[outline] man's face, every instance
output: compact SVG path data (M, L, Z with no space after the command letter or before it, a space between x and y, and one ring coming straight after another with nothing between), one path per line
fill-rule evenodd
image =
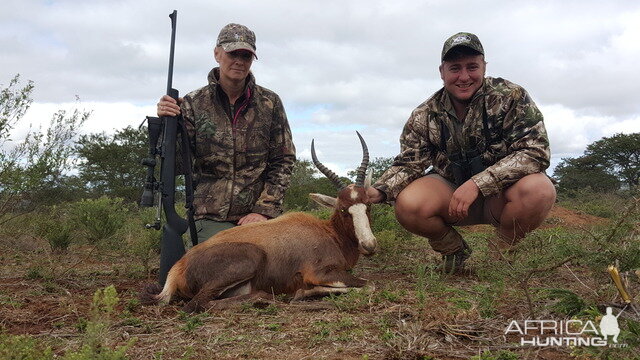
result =
M243 80L248 76L253 60L254 56L250 51L244 50L237 50L226 53L221 47L216 47L214 51L215 58L220 66L220 76L235 81Z
M449 93L453 100L464 104L468 103L477 90L481 87L485 73L486 68L483 55L471 55L459 58L455 60L445 61L441 64L440 69L441 77L444 83L445 90Z

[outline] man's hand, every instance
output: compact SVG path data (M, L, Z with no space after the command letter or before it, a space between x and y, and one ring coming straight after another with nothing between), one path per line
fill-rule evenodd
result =
M371 186L366 189L366 192L368 196L371 203L379 203L385 200L385 194L379 190Z
M157 114L159 117L166 116L177 116L180 112L180 108L179 104L182 103L183 98L179 98L177 103L175 99L174 99L168 95L164 95L160 100L157 105Z
M265 216L257 213L251 213L246 215L239 220L237 224L239 225L243 225L251 223L260 222L268 220L269 219Z
M479 189L473 180L470 179L457 188L453 194L449 206L449 215L457 221L464 219L468 216L468 210L471 204L475 201L479 194Z

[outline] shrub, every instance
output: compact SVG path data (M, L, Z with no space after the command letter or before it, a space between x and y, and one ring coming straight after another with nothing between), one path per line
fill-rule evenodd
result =
M83 340L83 344L79 351L67 354L64 359L73 360L98 359L103 360L123 360L127 359L125 353L133 344L137 339L133 337L126 345L111 349L105 344L111 323L111 317L114 315L115 307L119 301L118 295L115 286L111 285L103 289L98 289L94 294L90 310L90 319L83 327L84 333Z
M80 224L86 232L87 238L93 243L98 243L115 235L117 231L122 228L128 215L129 211L123 204L123 198L111 198L104 196L97 199L84 199L71 205L71 217L73 221Z
M51 348L46 346L35 338L23 335L16 336L0 332L0 359L51 360L55 359L70 360L124 360L128 359L125 353L133 344L135 338L130 341L127 345L118 347L115 349L106 348L101 346L97 348L93 348L86 344L77 351L69 351L62 357L55 356Z
M68 217L68 212L63 206L52 206L51 208L39 217L36 223L36 234L41 237L47 240L51 248L52 252L57 253L66 252L73 239L73 226Z
M150 263L160 251L160 244L162 232L151 229L145 229L144 226L148 221L150 217L147 213L154 209L149 209L149 211L141 211L140 216L134 220L127 223L125 238L126 240L126 252L131 256L136 259L145 271L145 276L149 277L151 268Z
M53 359L53 353L51 348L45 347L35 339L27 336L16 336L7 334L0 332L0 359L19 359L42 360L46 360Z

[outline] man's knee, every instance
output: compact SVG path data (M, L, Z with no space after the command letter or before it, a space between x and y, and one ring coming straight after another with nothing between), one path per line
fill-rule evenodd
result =
M426 197L415 194L404 193L397 197L395 205L395 210L396 218L402 223L418 221L423 221L434 216L439 214L441 205L437 198L438 197Z
M395 212L395 216L399 223L405 227L412 227L411 225L423 217L421 215L424 211L423 206L420 202L415 199L411 199L410 197L405 197L399 196L396 200L394 208Z
M550 209L556 198L556 192L555 188L547 176L543 173L539 173L526 176L514 184L507 192L507 200L513 202L519 203L528 208L543 209Z
M420 202L415 200L408 196L398 196L395 203L394 210L395 208L396 217L400 218L401 217L403 218L409 216L415 216L420 210L421 205Z

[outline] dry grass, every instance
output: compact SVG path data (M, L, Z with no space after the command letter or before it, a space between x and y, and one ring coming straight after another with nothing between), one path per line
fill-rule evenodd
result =
M144 268L116 250L93 253L90 246L72 246L67 254L52 254L43 240L31 237L12 238L5 235L0 241L0 329L10 334L29 334L60 354L79 348L84 339L83 324L87 321L94 292L113 283L120 299L103 342L108 347L122 346L135 337L135 343L126 353L132 359L445 359L466 359L486 351L509 350L523 359L574 359L569 348L540 349L524 348L502 335L510 319L526 319L528 311L522 292L507 284L498 285L473 272L464 276L443 277L422 268L436 265L438 258L421 239L414 238L401 242L385 239L382 254L360 261L353 273L370 280L376 289L309 301L291 303L280 297L265 301L251 302L198 315L181 314L179 304L164 306L140 306L135 299L138 291L147 281ZM581 266L556 270L550 277L531 280L531 287L570 289L591 304L615 300L615 293L605 289L611 285L596 282ZM550 315L546 306L550 300L538 296L534 301L543 315ZM490 234L475 231L471 238L476 246ZM470 263L473 269L483 267L477 257L479 249Z

